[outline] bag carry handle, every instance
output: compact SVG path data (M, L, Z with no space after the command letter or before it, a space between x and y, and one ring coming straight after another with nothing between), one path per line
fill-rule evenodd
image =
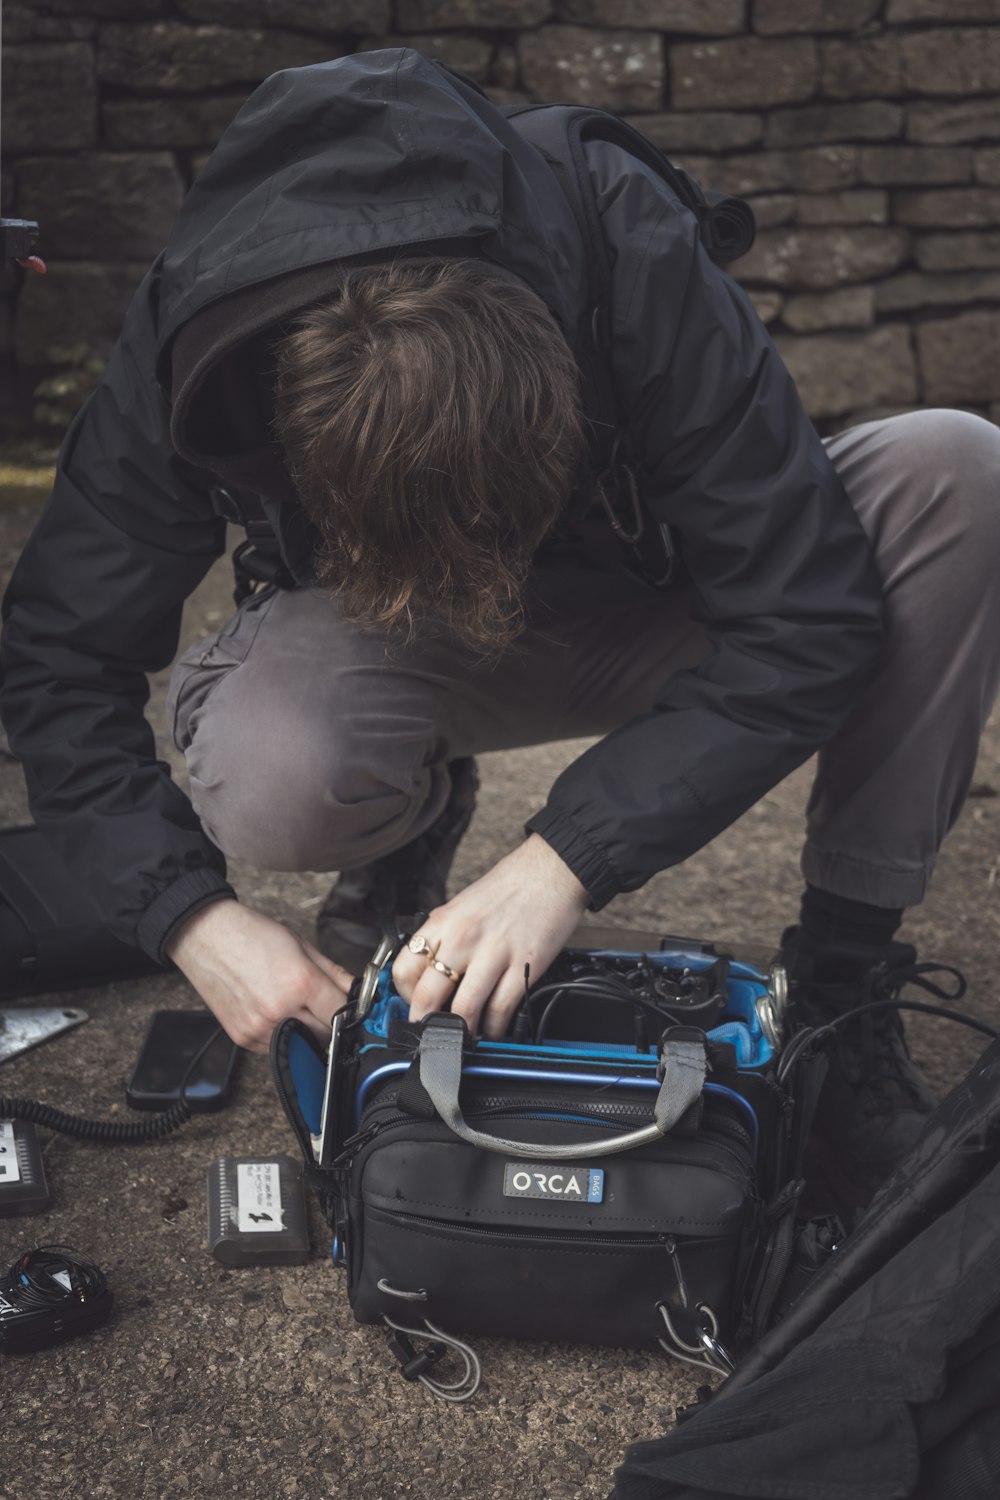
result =
M658 1140L676 1125L689 1108L699 1100L705 1080L707 1062L704 1038L690 1028L674 1027L664 1035L659 1070L662 1081L655 1101L653 1123L640 1129L579 1144L536 1144L510 1140L475 1130L465 1121L459 1100L465 1025L458 1015L435 1013L425 1021L418 1052L420 1081L440 1117L458 1137L472 1145L495 1153L554 1161L583 1160L594 1156L620 1153Z

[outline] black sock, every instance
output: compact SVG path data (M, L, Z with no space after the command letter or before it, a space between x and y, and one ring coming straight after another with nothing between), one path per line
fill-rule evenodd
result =
M800 947L812 949L833 946L841 946L881 948L890 943L902 921L903 909L882 908L839 896L807 885L801 900L799 938Z

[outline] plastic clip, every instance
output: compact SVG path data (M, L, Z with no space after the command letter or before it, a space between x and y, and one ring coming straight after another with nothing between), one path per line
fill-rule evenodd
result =
M453 1403L463 1403L474 1395L481 1382L481 1365L475 1351L466 1343L444 1332L425 1319L423 1329L410 1328L395 1322L383 1313L383 1322L390 1331L389 1346L401 1366L401 1372L408 1381L419 1380L436 1398ZM462 1358L464 1366L462 1375L456 1381L446 1382L431 1378L428 1371L452 1349ZM425 1338L429 1335L432 1341L421 1351L417 1350L410 1340Z
M418 1352L408 1336L401 1331L393 1329L389 1334L388 1343L389 1348L400 1364L402 1377L411 1382L426 1374L432 1367L447 1351L447 1346L442 1343L431 1343L422 1351Z

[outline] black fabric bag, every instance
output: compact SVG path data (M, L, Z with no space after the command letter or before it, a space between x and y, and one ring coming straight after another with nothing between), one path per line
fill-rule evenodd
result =
M534 991L549 1005L531 1038L472 1042L460 1017L440 1013L413 1027L384 967L372 966L336 1025L329 1060L299 1022L284 1022L271 1043L274 1078L335 1233L334 1260L346 1269L351 1306L362 1323L421 1317L436 1331L664 1349L708 1368L729 1368L726 1350L741 1341L771 1280L761 1273L795 1202L784 1193L789 1157L788 1101L772 1076L774 999L762 973L702 952L671 949L657 955L597 954L597 964L635 972L645 962L661 987L675 990L660 1043L635 1042L632 1008L548 977ZM596 956L580 950L562 956L563 974L588 968Z
M778 1324L766 1334L714 1396L666 1436L631 1447L618 1474L612 1500L717 1500L738 1495L753 1500L792 1496L828 1500L993 1500L1000 1486L1000 1044L994 1041L965 1078L930 1116L919 1143L880 1191L857 1226Z
M164 971L146 955L120 942L102 924L84 888L53 855L39 830L31 825L0 830L0 1000L72 989Z

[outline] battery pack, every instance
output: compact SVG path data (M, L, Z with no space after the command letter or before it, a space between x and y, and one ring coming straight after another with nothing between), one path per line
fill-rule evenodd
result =
M286 1154L268 1157L218 1158L208 1169L208 1245L213 1256L225 1265L235 1267L300 1264L306 1260L310 1249L302 1167Z
M17 1217L41 1213L49 1207L50 1197L40 1145L34 1124L23 1121L0 1120L0 1217Z

